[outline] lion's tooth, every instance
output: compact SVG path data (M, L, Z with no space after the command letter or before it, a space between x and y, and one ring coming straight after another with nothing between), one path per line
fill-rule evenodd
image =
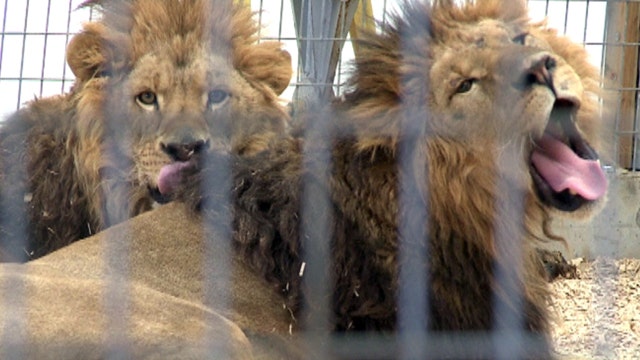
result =
M577 195L577 192L575 190L571 189L569 189L569 193L573 196Z

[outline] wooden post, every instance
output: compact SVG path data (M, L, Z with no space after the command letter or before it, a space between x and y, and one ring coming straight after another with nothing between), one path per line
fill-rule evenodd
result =
M361 31L371 32L375 30L375 21L373 16L371 0L361 0L356 10L355 14L354 19L350 27L350 34L352 39L358 39ZM357 41L353 41L352 44L355 56L358 57L360 53L360 48Z
M293 112L301 114L317 105L324 104L333 98L333 83L343 44L353 19L359 0L328 0L324 1L310 0L291 0L298 43L298 50L300 62L300 84L296 87L293 97Z
M251 0L234 0L236 3L245 5L245 6L250 8L251 6Z
M614 114L616 119L617 147L617 161L619 166L625 168L640 168L640 144L635 144L640 126L637 122L638 70L638 42L640 42L640 2L632 2L612 1L607 3L607 25L605 37L604 62L604 83L606 88L611 96L605 99L605 108Z

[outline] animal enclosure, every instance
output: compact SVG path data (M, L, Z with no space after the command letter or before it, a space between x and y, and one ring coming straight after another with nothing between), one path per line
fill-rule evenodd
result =
M550 25L587 49L593 63L601 69L602 85L608 96L602 100L603 116L610 120L612 152L602 161L612 184L611 204L593 224L560 223L560 233L568 239L571 250L565 253L568 258L581 257L586 260L578 266L582 280L562 279L552 284L559 300L555 306L562 320L555 330L555 342L558 352L594 358L638 358L640 353L640 262L636 258L640 257L640 198L635 191L640 191L640 102L639 98L640 0L529 0L531 16L536 19L547 17ZM359 0L312 1L300 0L242 0L251 5L263 27L260 39L282 41L292 56L295 67L293 81L282 96L294 114L305 110L310 99L327 99L344 94L345 76L360 50L351 42L363 29L374 30L378 21L384 23L397 6L397 1ZM33 98L58 94L70 90L74 77L64 60L64 49L70 38L80 29L81 23L97 16L91 9L73 10L81 2L73 0L32 0L18 1L0 0L0 12L2 16L0 48L0 77L1 113L5 116ZM331 352L346 358L386 358L395 355L406 359L434 348L444 357L464 357L481 354L489 336L496 345L511 340L504 334L481 334L477 336L428 334L426 338L350 336L332 338L318 337L309 332L306 340L321 353ZM580 238L580 242L573 242L572 237ZM597 241L600 235L608 241Z

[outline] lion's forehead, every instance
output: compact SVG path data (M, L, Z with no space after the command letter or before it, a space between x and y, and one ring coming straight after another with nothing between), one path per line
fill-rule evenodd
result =
M526 31L515 24L507 23L499 20L491 19L485 19L472 23L464 23L455 28L449 29L450 34L443 36L448 47L461 49L470 47L482 48L484 47L499 46L510 43L515 36Z
M176 62L171 56L160 51L145 54L136 62L134 67L128 75L129 84L132 92L138 92L148 90L160 92L173 92L177 89L187 90L189 96L193 97L194 93L205 94L213 88L227 87L231 79L230 74L235 71L229 61L215 54L205 52L201 52L199 56L193 58L187 63Z

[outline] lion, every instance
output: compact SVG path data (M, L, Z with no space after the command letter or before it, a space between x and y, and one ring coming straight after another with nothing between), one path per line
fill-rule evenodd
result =
M420 326L429 331L523 331L531 342L513 343L522 358L552 358L549 339L550 315L547 310L549 295L535 245L558 238L550 230L550 221L557 216L588 217L600 209L606 198L607 180L598 160L606 144L602 138L604 122L598 109L598 72L589 62L584 49L545 25L530 21L524 1L439 1L427 3L407 1L381 30L358 40L362 54L356 59L348 83L349 90L321 116L309 115L307 131L302 138L284 140L256 155L242 158L221 153L210 155L232 163L231 195L235 248L258 273L279 287L303 326L328 296L330 327L336 331L393 331L402 327L401 283L408 283L410 293L422 288L416 281L425 281L426 318ZM208 180L217 174L214 166L203 166L202 171L184 170L177 197L208 217L220 216L219 194L207 188ZM323 242L321 225L314 223L327 217L325 209L331 210L328 245ZM315 293L312 285L324 274L331 296ZM417 278L401 277L409 261L422 272ZM490 345L485 355L461 351L450 357L495 357ZM322 273L316 256L324 247L330 256ZM316 268L314 276L304 269ZM319 194L327 195L326 206Z
M288 123L288 114L277 96L288 86L292 73L290 56L278 42L257 42L259 28L248 8L225 1L189 0L185 1L123 0L113 1L87 0L81 6L92 6L102 14L99 20L85 24L82 31L71 40L67 50L67 61L76 77L72 90L64 95L34 100L6 120L0 129L1 229L0 260L21 261L36 258L166 202L175 184L176 171L193 164L196 158L213 149L245 155L257 152L284 134Z

